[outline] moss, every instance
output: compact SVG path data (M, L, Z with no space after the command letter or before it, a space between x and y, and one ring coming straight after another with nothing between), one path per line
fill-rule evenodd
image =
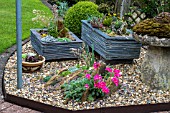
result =
M156 36L162 38L162 37L166 38L170 38L170 13L166 13L168 12L161 14L160 14L156 17L152 19L147 19L139 23L134 26L133 31L134 31L138 34L146 35L144 34L146 34L150 36Z

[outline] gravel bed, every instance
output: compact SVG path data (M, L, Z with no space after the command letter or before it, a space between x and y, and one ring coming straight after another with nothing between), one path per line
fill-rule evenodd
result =
M55 86L49 86L46 88L44 88L44 84L42 80L42 76L54 75L55 71L62 68L66 66L74 66L78 62L84 65L84 61L80 59L80 60L55 61L51 62L46 62L43 66L43 67L40 71L32 73L24 73L22 74L23 82L23 87L22 89L18 89L16 88L17 82L17 74L16 53L13 54L8 61L5 68L4 74L4 78L6 93L10 94L36 101L54 106L72 110L76 110L91 109L103 107L120 106L136 105L143 104L169 103L170 101L170 91L155 90L151 90L148 86L143 83L140 78L141 74L140 69L141 63L144 57L146 51L142 48L141 50L141 54L139 59L135 59L133 64L125 64L113 65L113 67L115 67L121 70L123 74L122 73L121 82L121 88L117 91L109 96L108 96L102 99L104 100L99 100L92 102L88 102L86 101L82 103L78 102L76 102L73 100L71 101L66 105L63 104L64 100L63 97L63 93L61 93L61 90L57 90L56 91ZM23 46L23 53L31 52L35 52L34 51L30 43L30 41Z

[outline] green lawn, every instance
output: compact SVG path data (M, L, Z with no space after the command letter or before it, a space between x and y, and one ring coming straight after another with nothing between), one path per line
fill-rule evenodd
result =
M16 15L15 10L16 12L15 5L16 4L15 1L17 0L0 0L0 53L4 52L6 49L10 47L16 43ZM46 12L47 13L51 14L51 11L39 0L22 0L22 39L25 39L29 37L30 35L30 29L33 28L40 28L40 26L39 25L35 25L32 21L32 18L36 16L32 13L33 9L40 10L42 10Z

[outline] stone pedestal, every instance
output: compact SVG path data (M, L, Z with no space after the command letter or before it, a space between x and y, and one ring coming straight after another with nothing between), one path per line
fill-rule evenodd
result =
M153 89L170 90L170 38L160 38L155 36L151 36L145 35L144 36L134 33L133 35L134 37L137 41L143 43L141 44L149 45L146 55L142 64L141 72L142 76L142 80Z
M144 60L142 64L141 73L142 71L142 80L153 89L159 89L166 90L170 90L170 48L166 47L167 48L162 47L150 46L149 47Z

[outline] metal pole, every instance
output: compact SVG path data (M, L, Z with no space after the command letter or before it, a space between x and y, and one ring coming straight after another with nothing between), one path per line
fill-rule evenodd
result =
M22 29L21 14L21 0L16 0L16 30L17 44L17 87L18 89L22 88Z

